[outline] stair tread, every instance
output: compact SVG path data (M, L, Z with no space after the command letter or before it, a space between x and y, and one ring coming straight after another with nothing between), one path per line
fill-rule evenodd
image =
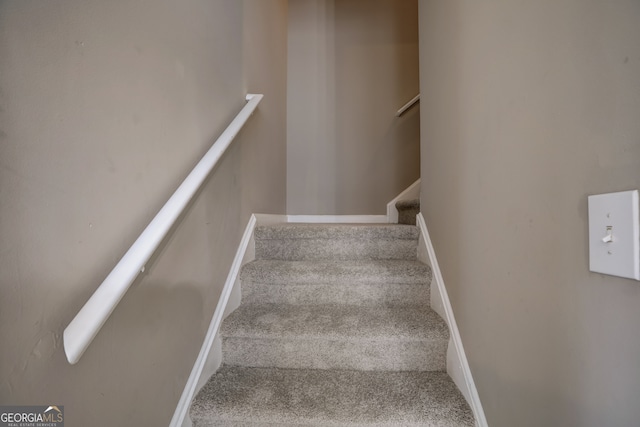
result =
M420 207L420 200L418 199L407 199L403 200L397 201L395 205L397 209L419 209Z
M217 425L264 425L353 426L442 426L440 427L474 426L472 411L446 372L383 372L340 370L252 368L223 366L208 382L199 393L193 403L190 414L195 427Z
M422 306L429 305L430 299L430 284L420 283L360 283L356 282L344 283L322 283L318 284L306 283L250 283L242 283L242 303L276 303L306 305L325 304L334 304L372 306Z
M431 269L427 265L415 260L348 260L344 261L332 260L299 261L279 260L263 260L251 261L243 267L240 277L243 283L282 284L350 284L429 284L431 276Z
M418 238L419 231L415 226L383 223L379 224L348 224L286 223L281 224L263 225L255 227L254 235L256 240L285 239L327 239L346 238L369 239L391 239L414 240Z
M221 327L221 334L225 337L234 337L272 339L284 338L297 339L320 338L338 340L386 340L407 341L448 340L449 335L447 327L439 315L427 306L389 307L382 306L370 307L343 305L299 305L277 304L242 304L239 308L226 318Z

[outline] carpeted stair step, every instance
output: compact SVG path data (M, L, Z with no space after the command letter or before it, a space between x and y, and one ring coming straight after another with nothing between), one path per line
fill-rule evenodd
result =
M313 261L256 260L243 266L240 277L242 281L242 303L327 304L366 305L429 305L431 271L428 266L416 260L359 260L337 261L333 260Z
M446 372L446 356L449 334L446 324L429 306L431 270L417 260L418 229L411 225L385 224L279 224L255 227L256 260L244 266L241 272L241 305L224 320L221 326L223 365L198 394L191 407L190 415L195 427L218 426L426 426L457 427L474 425L473 415L464 399Z
M263 226L257 226L254 233L255 241L256 259L304 260L331 260L370 259L398 259L415 260L418 237L418 230L415 226L391 224L293 224L289 223Z
M474 425L474 418L466 402L446 372L390 372L335 370L309 370L233 367L223 366L207 383L196 397L190 412L194 427L233 426L324 426L368 427L397 426L470 427Z
M421 307L372 307L332 305L242 304L223 323L221 328L223 359L226 365L254 367L381 370L397 371L410 370L446 370L446 350L449 336L447 326L439 316L427 306Z
M420 199L411 199L409 200L401 200L396 203L396 208L398 211L398 223L401 224L416 225L416 216L420 211Z

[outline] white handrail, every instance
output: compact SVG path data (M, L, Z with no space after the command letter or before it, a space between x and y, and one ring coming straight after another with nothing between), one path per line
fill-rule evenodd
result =
M190 201L264 96L260 94L249 94L245 97L248 102L194 168L102 283L74 318L64 331L64 348L69 363L74 364L78 361L140 272L144 271L145 265Z
M396 116L396 117L400 117L406 111L414 105L420 101L420 94L417 94L416 96L409 101L397 111Z

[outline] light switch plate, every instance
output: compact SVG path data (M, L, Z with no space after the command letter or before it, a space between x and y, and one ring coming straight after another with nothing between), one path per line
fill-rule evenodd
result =
M590 270L599 273L640 280L640 223L638 190L588 196Z

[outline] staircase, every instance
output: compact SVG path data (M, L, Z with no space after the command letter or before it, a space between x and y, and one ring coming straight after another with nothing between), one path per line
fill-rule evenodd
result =
M430 268L416 260L418 232L416 226L387 224L369 225L339 224L282 224L256 227L256 260L244 266L241 273L242 303L221 325L223 365L210 379L193 401L190 413L194 426L444 426L474 426L473 415L464 399L445 371L448 330L441 318L429 308Z
M416 225L416 217L420 210L420 203L419 199L411 199L407 200L401 200L395 203L396 208L398 212L398 223L403 224Z

